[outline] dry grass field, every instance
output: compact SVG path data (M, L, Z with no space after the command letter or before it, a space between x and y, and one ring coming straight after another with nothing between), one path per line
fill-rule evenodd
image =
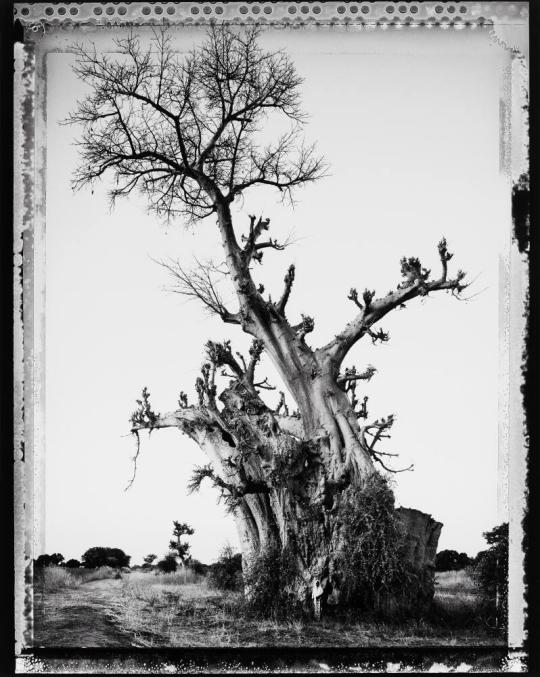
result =
M119 579L113 570L72 570L49 568L36 580L34 623L35 645L49 647L135 646L144 647L214 647L301 646L332 647L504 645L503 641L480 622L481 599L466 571L439 573L432 612L427 618L397 623L382 622L371 619L352 620L325 618L319 623L312 620L276 621L251 618L244 613L242 595L238 593L217 591L209 587L206 580L189 573L159 574L152 572L123 573Z

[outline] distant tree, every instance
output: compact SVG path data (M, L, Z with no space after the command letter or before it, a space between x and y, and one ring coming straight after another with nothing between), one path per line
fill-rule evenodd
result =
M59 553L53 553L52 555L44 554L40 555L35 561L35 566L39 567L52 566L60 566L64 559L63 555Z
M457 564L459 556L458 552L454 550L444 550L437 553L435 562L437 571L451 571L457 569Z
M182 563L183 564L187 564L191 557L189 553L190 547L189 543L181 542L181 536L194 535L194 529L185 523L180 523L174 520L173 524L174 528L173 532L174 540L170 541L169 546L170 550L175 553Z
M150 554L149 554L143 558L143 568L147 568L151 567L155 559L157 559L157 555L152 553Z
M483 551L479 551L476 556L473 560L473 564L474 566L478 565L487 552L487 550L481 550Z
M508 589L508 540L509 536L508 523L504 523L484 533L484 537L490 547L478 554L473 571L473 576L485 596L495 606L495 619L497 627L506 627L507 617Z
M177 570L178 564L176 558L176 554L172 553L167 554L162 560L158 561L157 566L162 572L167 573L173 572Z
M83 565L87 568L94 568L103 566L107 566L115 568L128 567L131 557L125 554L121 549L105 547L92 547L85 552L81 558Z
M241 589L243 584L242 573L242 555L235 552L230 544L226 544L221 551L218 561L209 566L209 581L211 586L221 590L237 590Z
M51 556L47 554L41 554L34 562L35 566L40 568L44 567L52 565L51 564Z
M66 569L67 568L79 568L81 565L80 561L76 559L69 559L65 564Z
M460 570L464 569L469 566L474 562L474 559L468 556L466 553L462 552L463 553L459 553L457 560L457 566L458 570Z
M436 571L452 571L461 570L472 564L475 561L464 552L460 553L454 550L444 550L436 554Z
M208 572L210 568L209 565L205 564L194 558L190 558L189 566L194 573L201 576L205 576Z

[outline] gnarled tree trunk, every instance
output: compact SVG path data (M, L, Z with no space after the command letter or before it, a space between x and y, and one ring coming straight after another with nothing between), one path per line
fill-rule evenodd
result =
M143 408L135 428L176 427L191 437L205 453L210 463L196 471L193 488L206 478L219 488L234 517L241 545L245 571L262 554L271 551L284 552L294 560L296 576L282 584L305 605L310 605L313 585L318 580L323 588L323 603L342 604L342 558L345 545L339 517L343 498L351 488L361 488L376 472L366 439L370 425L359 426L357 415L342 386L332 378L320 355L311 355L294 379L284 370L286 382L297 397L300 412L293 416L270 409L260 398L254 385L253 371L263 345L255 342L249 365L244 369L234 356L228 344L207 343L208 361L198 382L199 406L184 406L175 412L161 416ZM388 592L377 597L377 608L390 613L403 608L424 608L432 597L434 562L441 525L417 510L400 509L395 511L396 523L402 536L402 552L404 559L417 573L418 584L406 595ZM227 365L235 377L217 398L214 382L215 371ZM391 421L376 422L377 430L387 430Z

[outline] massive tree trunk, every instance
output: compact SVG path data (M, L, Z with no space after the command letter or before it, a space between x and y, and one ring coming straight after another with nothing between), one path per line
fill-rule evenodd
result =
M344 574L342 568L345 546L340 509L353 490L360 490L376 472L365 436L366 426L361 426L349 398L329 370L328 363L312 353L296 373L290 368L281 370L283 377L296 399L299 412L293 416L276 412L265 405L250 381L234 357L229 345L208 343L207 349L209 360L198 383L199 406L185 406L172 413L140 420L138 428L177 427L198 443L210 462L196 473L195 486L206 477L219 488L236 522L246 572L262 553L283 552L294 561L295 577L282 583L303 605L310 606L314 582L319 581L323 590L323 603L339 605L343 602L342 587ZM395 510L396 525L401 535L401 552L404 559L417 574L417 584L405 595L390 591L377 595L375 606L384 611L425 607L433 593L434 558L441 525L417 510ZM227 364L236 376L217 398L214 381L215 370ZM295 346L281 345L277 342L281 361L286 350L293 351ZM256 362L260 353L256 345L251 360ZM298 355L288 358L297 361Z

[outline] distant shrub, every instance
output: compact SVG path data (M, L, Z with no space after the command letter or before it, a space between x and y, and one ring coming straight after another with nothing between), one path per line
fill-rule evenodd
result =
M208 568L208 584L212 587L221 590L242 590L242 557L240 553L235 553L230 545L226 545L223 549L219 557L218 561L212 564Z
M170 554L166 556L161 560L157 564L158 569L164 573L175 572L178 566L177 561L175 555Z
M85 552L81 558L83 565L87 568L95 568L103 566L109 566L115 568L119 568L130 565L129 564L131 557L125 554L121 549L105 547L92 547Z
M74 559L70 559L66 561L64 566L69 569L73 569L81 567L81 564L79 560Z
M210 569L209 565L202 563L195 559L191 558L189 562L189 567L196 575L201 576L206 576Z

